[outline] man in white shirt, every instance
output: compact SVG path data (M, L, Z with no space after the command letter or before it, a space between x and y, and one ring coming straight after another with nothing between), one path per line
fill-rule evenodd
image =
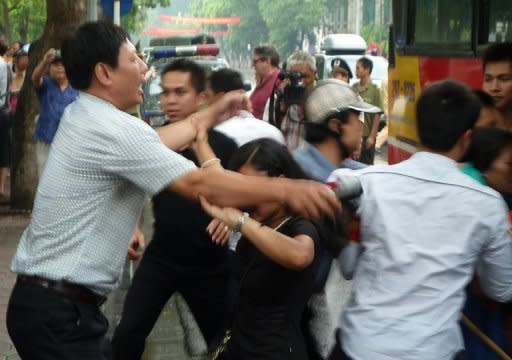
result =
M379 360L450 360L458 357L464 346L458 322L465 297L464 289L472 277L477 266L481 286L488 296L502 302L512 300L512 241L506 205L498 192L478 183L460 171L457 164L466 152L471 139L471 130L479 116L480 104L470 89L456 82L445 81L433 84L424 91L417 103L417 124L422 150L404 162L390 166L375 166L359 171L359 177L363 191L357 202L357 213L361 221L361 242L363 250L358 260L353 280L353 293L342 315L338 344L330 359ZM335 171L330 180L336 181L344 176Z
M266 122L260 120L256 118L248 111L242 110L238 114L215 127L215 129L234 139L239 147L250 141L261 138L270 138L284 145L284 138L280 130ZM239 72L231 69L221 69L212 72L209 78L206 92L207 100L211 105L221 98L226 92L244 89L243 81Z

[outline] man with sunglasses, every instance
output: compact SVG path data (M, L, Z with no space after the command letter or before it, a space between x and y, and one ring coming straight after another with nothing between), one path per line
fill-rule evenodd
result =
M278 83L279 65L279 55L276 49L273 45L261 45L254 49L252 64L254 68L257 84L250 97L252 105L252 112L255 117L259 119L263 119L263 114L267 103Z

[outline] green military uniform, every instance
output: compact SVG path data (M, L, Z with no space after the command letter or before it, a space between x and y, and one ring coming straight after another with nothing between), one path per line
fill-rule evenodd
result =
M361 152L360 156L358 160L366 164L371 165L374 163L375 147L375 141L372 147L368 148L367 147L366 143L369 136L374 122L375 114L371 113L364 113L364 125L363 140ZM369 83L364 86L359 83L354 84L353 87L354 91L358 93L362 98L366 102L376 106L382 109L382 103L381 98L380 91L376 85L370 81Z
M376 85L370 81L369 83L363 86L359 83L357 83L352 86L353 90L361 96L364 101L368 103L383 109L380 91ZM368 137L371 131L373 124L373 120L376 114L364 113L364 131L363 136Z

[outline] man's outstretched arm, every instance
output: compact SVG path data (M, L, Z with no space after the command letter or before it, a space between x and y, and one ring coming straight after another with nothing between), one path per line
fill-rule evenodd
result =
M304 217L317 219L324 215L333 217L335 212L340 210L341 206L333 192L323 184L308 180L295 180L284 178L271 178L255 176L247 176L234 172L215 167L208 167L204 169L199 169L188 172L169 185L170 190L198 201L201 194L211 203L223 207L247 208L265 202L279 202L288 207L294 212Z

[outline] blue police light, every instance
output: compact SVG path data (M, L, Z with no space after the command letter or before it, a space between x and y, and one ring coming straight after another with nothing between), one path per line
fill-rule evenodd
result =
M209 55L214 56L218 55L219 51L219 47L214 44L206 44L204 45L178 46L174 46L162 47L154 48L151 52L153 58L157 59L164 58L177 57L194 56Z

